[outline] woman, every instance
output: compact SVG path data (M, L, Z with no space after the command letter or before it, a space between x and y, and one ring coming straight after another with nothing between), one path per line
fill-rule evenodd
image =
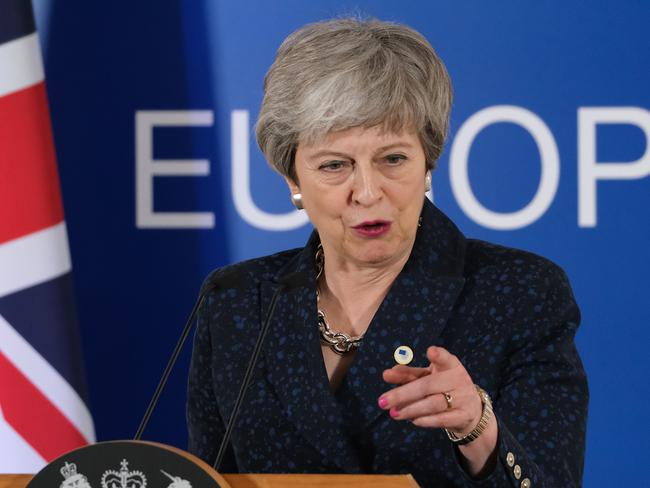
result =
M412 473L421 486L567 487L581 485L587 402L586 378L573 341L580 315L565 275L557 266L535 255L468 239L424 197L446 136L452 91L446 70L424 37L407 27L378 21L334 20L305 26L284 41L265 80L265 96L257 124L257 140L268 161L286 180L295 206L306 211L315 229L306 247L241 263L216 272L223 280L201 311L190 373L188 406L189 450L212 463L263 316L283 276L301 275L303 284L281 293L265 346L231 441L231 455L222 472Z

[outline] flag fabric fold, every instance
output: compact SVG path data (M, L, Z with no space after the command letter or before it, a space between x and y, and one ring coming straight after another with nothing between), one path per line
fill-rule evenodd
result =
M51 460L68 451L94 441L95 437L93 422L87 403L71 279L71 263L51 130L40 46L30 2L25 0L3 0L0 18L0 473L35 473Z

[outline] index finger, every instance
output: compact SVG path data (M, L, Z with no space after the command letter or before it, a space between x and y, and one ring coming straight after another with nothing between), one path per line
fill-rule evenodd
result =
M450 369L459 365L460 361L457 357L444 348L437 346L430 346L427 350L427 359L435 366L437 370L441 371L445 370Z

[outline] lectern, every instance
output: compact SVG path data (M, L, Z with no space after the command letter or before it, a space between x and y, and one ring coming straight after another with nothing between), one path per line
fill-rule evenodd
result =
M166 445L143 441L111 441L98 443L72 451L51 462L36 475L0 475L0 488L74 488L239 488L288 488L309 487L336 488L353 486L357 488L417 488L417 484L411 475L347 475L295 474L220 474L200 459L182 450Z

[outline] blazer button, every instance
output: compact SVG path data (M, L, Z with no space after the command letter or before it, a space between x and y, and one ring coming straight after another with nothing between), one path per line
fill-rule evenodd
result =
M521 474L521 469L519 465L515 465L513 469L513 473L515 477L517 480L520 479L522 472Z
M528 478L524 478L521 482L520 488L529 488L531 487L531 483L529 479Z
M509 467L513 467L515 462L515 458L512 452L508 452L506 457L506 461Z

